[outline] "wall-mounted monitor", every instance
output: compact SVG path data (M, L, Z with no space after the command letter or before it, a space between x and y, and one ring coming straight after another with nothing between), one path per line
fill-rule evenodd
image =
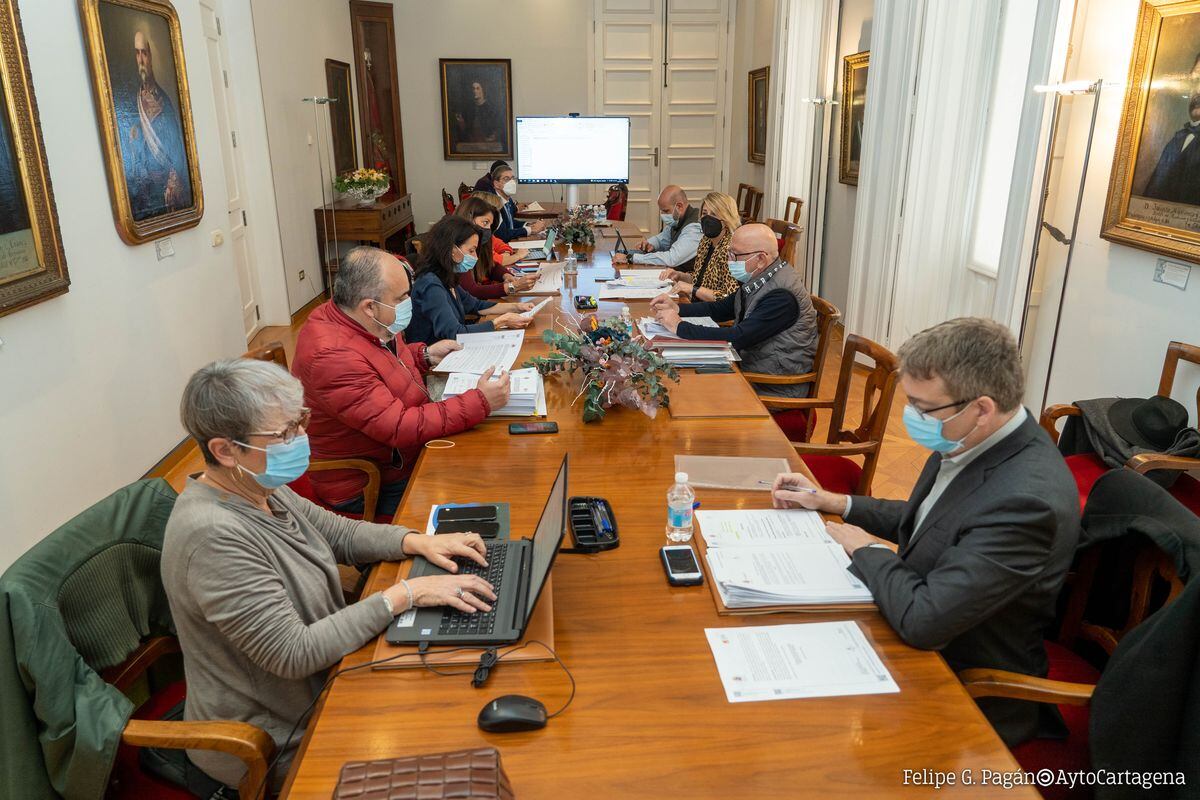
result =
M517 167L520 183L603 184L627 183L629 178L630 121L628 117L516 117Z

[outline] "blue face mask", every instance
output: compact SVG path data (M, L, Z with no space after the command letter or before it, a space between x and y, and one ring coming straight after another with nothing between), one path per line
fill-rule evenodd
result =
M376 319L376 323L386 328L393 337L400 334L411 322L413 312L411 296L402 300L398 305L392 306L378 301L374 301L376 304L391 308L395 311L395 319L393 323L385 326Z
M749 279L746 261L729 261L727 266L732 277L740 283L746 283Z
M461 273L469 272L476 264L478 260L476 255L474 255L463 252L461 261L455 263L454 267L456 272Z
M297 435L290 443L273 443L264 448L237 442L244 447L265 452L267 457L266 470L262 473L250 473L256 482L264 488L274 490L297 479L308 470L310 459L310 449L308 435Z
M903 410L903 421L909 435L917 444L939 453L951 453L961 448L963 440L950 440L944 437L942 432L944 423L954 419L964 412L966 408L945 420L924 416L910 404L906 404Z
M660 217L664 225L668 227L673 227L676 221L671 213L660 213Z

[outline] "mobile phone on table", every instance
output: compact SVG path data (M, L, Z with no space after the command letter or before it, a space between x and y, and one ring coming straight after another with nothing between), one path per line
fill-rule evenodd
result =
M550 421L546 422L509 423L509 433L513 435L536 434L550 434L558 432L558 427L556 422Z
M446 506L439 508L436 517L437 526L449 522L494 522L497 518L497 507L492 504L484 504L480 505Z
M660 555L667 578L670 584L677 586L687 586L698 585L703 582L703 575L694 551L689 545L669 545L660 548Z

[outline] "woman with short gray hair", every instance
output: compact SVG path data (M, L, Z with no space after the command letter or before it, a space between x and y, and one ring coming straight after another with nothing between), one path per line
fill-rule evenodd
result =
M309 456L302 386L289 372L270 362L240 359L213 362L192 375L182 395L182 423L203 452L205 470L189 479L173 510L165 532L161 571L183 654L188 685L185 720L241 720L263 728L280 748L320 690L329 668L384 630L395 615L415 606L451 606L463 611L488 610L495 597L490 584L472 575L431 576L404 581L347 606L343 599L337 563L362 564L417 555L456 573L455 556L485 564L483 543L477 534L419 535L406 528L360 521L334 514L298 496L285 485L307 471ZM231 787L238 785L245 772L241 762L226 754L192 750L188 755L207 775ZM293 751L283 751L273 779L277 788L286 774Z

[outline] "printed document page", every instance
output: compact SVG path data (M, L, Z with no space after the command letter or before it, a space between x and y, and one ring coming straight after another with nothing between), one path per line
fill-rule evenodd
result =
M701 534L709 548L754 545L779 545L807 543L829 543L833 541L826 532L824 522L817 512L803 509L708 510L700 509L695 512L696 519L700 524ZM677 470L687 471L680 463L681 456L676 456ZM783 463L786 472L787 462L779 458Z
M831 542L822 544L710 548L705 554L711 574L723 603L730 608L758 607L762 606L870 602L872 597L868 588L846 569L851 563L840 545Z
M638 320L638 326L645 338L652 339L662 336L670 338L677 338L676 335L652 317L643 317ZM700 326L718 328L719 324L711 318L706 316L684 318L684 321Z
M463 345L463 349L449 353L433 370L447 373L464 372L478 375L493 367L497 370L507 370L511 368L519 356L524 336L524 330L506 330L500 331L459 334L456 338L459 343Z
M554 298L547 297L536 304L535 304L533 308L527 311L520 312L521 317L531 318L535 315Z
M732 703L799 698L898 693L899 688L857 624L851 621L709 629L705 631L728 701Z

